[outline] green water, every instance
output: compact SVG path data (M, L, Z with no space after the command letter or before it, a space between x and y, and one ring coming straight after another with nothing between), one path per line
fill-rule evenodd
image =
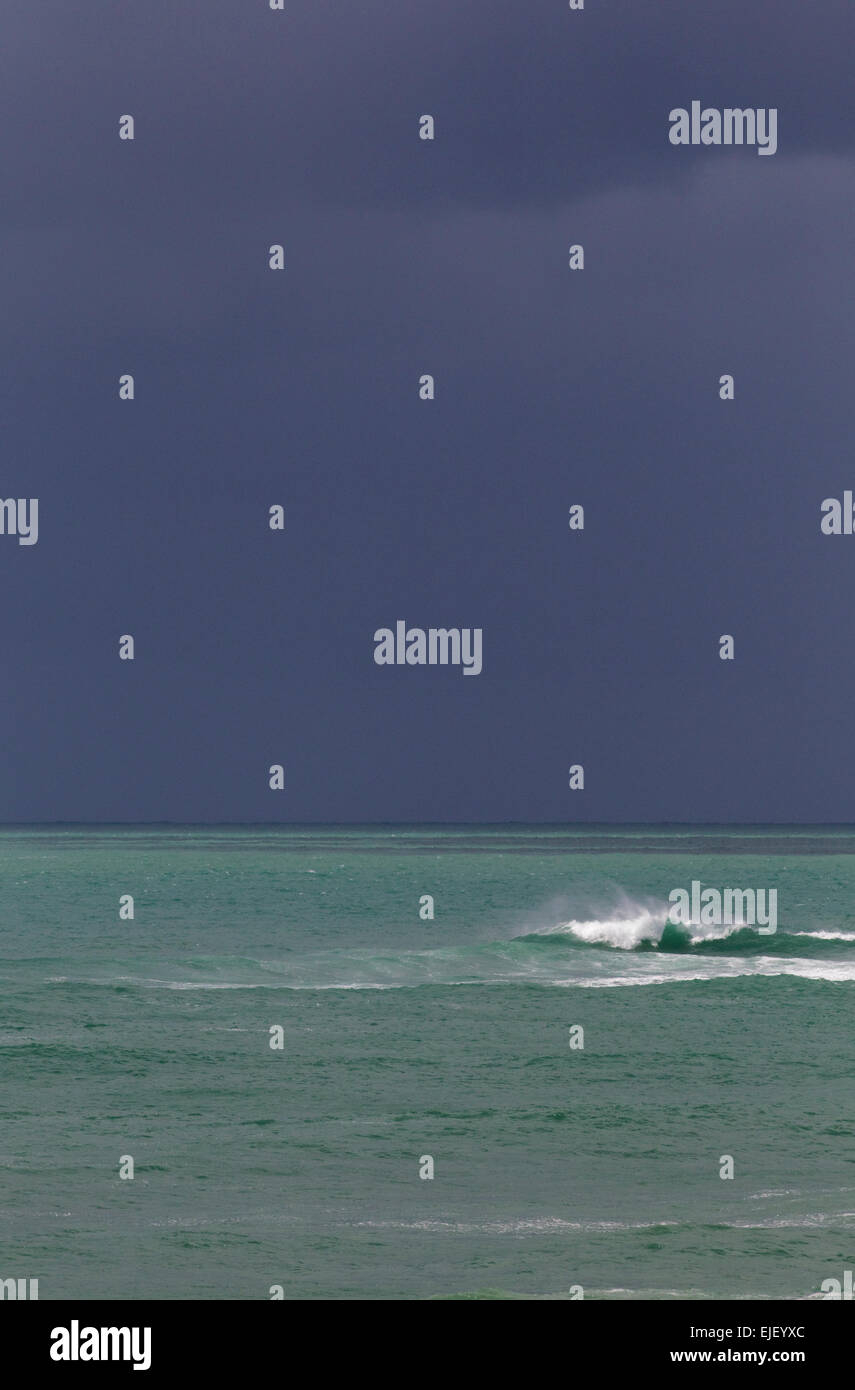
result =
M0 1278L38 1278L40 1298L268 1299L275 1284L290 1298L568 1297L577 1284L588 1298L809 1298L855 1260L855 1145L852 1005L855 976L855 833L849 830L453 829L113 829L0 830L0 1064L2 1071ZM778 890L777 933L723 928L662 948L669 893L692 884ZM134 895L134 920L119 920L121 895ZM420 920L420 899L434 896L435 920ZM134 1180L119 1178L121 1156L134 1157ZM569 1047L570 1026L584 1028L584 1049ZM719 1177L722 1155L734 1157L734 1179ZM270 1028L284 1029L284 1048L270 1049ZM434 1159L433 1180L418 1176L425 1155Z

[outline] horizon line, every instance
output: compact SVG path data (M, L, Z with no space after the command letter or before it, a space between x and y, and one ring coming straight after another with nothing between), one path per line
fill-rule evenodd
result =
M600 830L605 829L744 829L751 828L784 829L855 829L855 822L798 821L794 822L762 821L604 821L576 822L550 821L406 821L184 821L162 820L26 821L0 820L0 829L69 828L149 828L156 827L193 828L338 829L346 828L365 829L427 829L442 828L476 830L509 828L528 829Z

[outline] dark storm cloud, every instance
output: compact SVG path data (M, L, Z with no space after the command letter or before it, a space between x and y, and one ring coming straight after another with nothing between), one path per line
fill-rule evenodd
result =
M302 5L280 16L257 4L38 6L12 9L3 61L6 441L1 494L41 498L41 540L28 550L0 540L5 658L0 699L14 737L0 814L6 819L844 819L851 816L846 732L855 668L847 640L851 558L844 539L819 537L819 501L850 485L852 147L845 6L595 4L576 16L560 4ZM484 627L483 674L376 668L372 633L396 621ZM780 108L780 151L673 149L667 142L668 109L692 101ZM567 792L566 767L581 760L589 773L584 799ZM584 535L567 535L567 507L581 500L588 511ZM423 147L415 132L422 111L437 116L438 141ZM437 374L437 401L421 404L415 386L422 371ZM288 791L266 791L266 767L285 762ZM137 662L118 663L118 635L136 634ZM133 406L115 398L121 371L137 376ZM566 270L570 241L586 244L585 273ZM736 633L737 663L717 660L720 633ZM269 503L286 506L286 534L266 530ZM267 270L267 246L286 244L286 273ZM735 373L734 405L718 401L718 376ZM138 119L133 145L116 138L124 111Z
M115 121L125 111L137 114L140 138L133 155L138 186L123 205L127 216L155 217L172 204L227 213L236 201L268 212L293 200L402 206L446 199L483 205L553 203L604 186L684 177L700 154L667 145L667 112L696 98L707 104L779 108L782 155L852 150L851 61L855 14L848 0L827 0L819 6L798 0L591 0L583 13L571 13L562 0L439 0L343 5L337 0L290 0L284 13L271 13L263 0L100 2L82 7L58 3L13 6L5 24L4 95L6 191L12 213L29 220L35 210L88 216L105 192L105 174L128 153L115 142ZM437 145L413 158L414 121L424 111L437 117Z

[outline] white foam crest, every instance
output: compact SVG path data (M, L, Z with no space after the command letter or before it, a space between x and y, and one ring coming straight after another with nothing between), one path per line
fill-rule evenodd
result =
M788 933L790 935L822 940L830 940L855 941L855 933L842 931L818 930L813 931L799 931Z
M750 960L741 958L721 959L708 963L694 962L689 966L675 961L668 972L646 973L590 979L554 980L553 984L593 988L669 984L736 978L742 976L789 976L812 980L845 983L855 981L855 962L833 964L821 961L784 959L771 957L759 957Z
M571 920L540 929L535 935L571 935L586 943L607 945L621 949L632 950L644 941L659 942L666 923L667 907L650 908L634 905L622 910L616 915L584 921Z
M537 935L570 935L588 944L600 944L628 951L634 950L644 942L659 945L668 920L671 905L651 904L645 905L628 902L617 911L603 917L585 921L571 920L538 930ZM693 945L709 940L723 939L744 928L746 924L740 922L724 925L706 925L699 922L688 922L677 928L687 934Z
M537 1235L567 1232L606 1233L655 1229L679 1225L675 1220L631 1221L627 1222L590 1220L572 1221L556 1217L512 1219L504 1221L452 1221L428 1218L419 1220L360 1220L348 1224L360 1228L410 1230L438 1233L504 1235Z

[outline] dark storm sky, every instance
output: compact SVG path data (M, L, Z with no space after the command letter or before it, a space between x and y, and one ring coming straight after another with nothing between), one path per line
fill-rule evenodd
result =
M279 14L263 0L6 0L0 50L4 432L0 495L40 498L39 544L1 537L3 767L0 820L37 820L698 820L855 821L855 538L821 536L820 501L855 486L852 440L855 276L852 61L855 15L850 0L588 0L583 14L559 0L288 0ZM778 107L779 152L670 146L667 113L696 99L709 106ZM483 627L484 672L375 666L373 631L395 624ZM286 272L268 270L267 247L285 244ZM567 247L585 244L585 272L568 271ZM569 764L585 764L585 792L567 789ZM268 531L268 506L285 505L285 533ZM286 791L268 790L269 764L285 764ZM118 401L118 377L134 373L136 401ZM567 531L567 510L585 505L585 533ZM419 401L418 378L434 373L438 399ZM118 661L120 634L135 635L136 661ZM436 142L418 140L420 114L436 117ZM718 660L720 634L734 634L736 661ZM718 400L723 372L736 379L735 402ZM136 120L134 143L117 138L123 113Z

